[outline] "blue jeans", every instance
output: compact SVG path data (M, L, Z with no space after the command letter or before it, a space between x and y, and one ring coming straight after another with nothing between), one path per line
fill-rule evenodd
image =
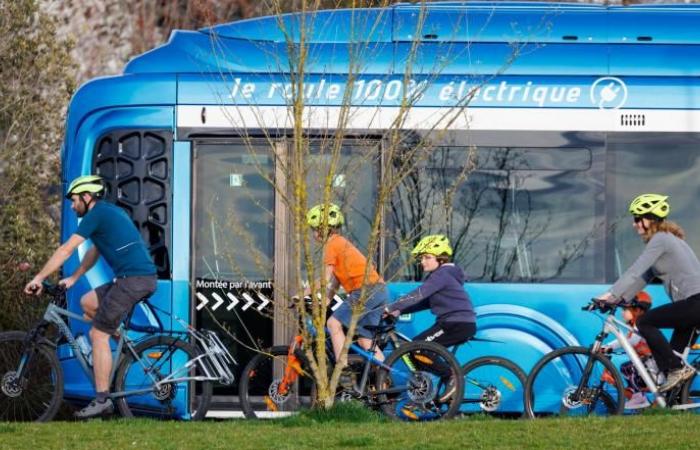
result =
M362 337L368 338L372 338L373 334L363 326L370 325L378 325L381 319L383 310L382 306L387 305L389 298L389 294L385 284L379 282L378 284L366 286L365 291L368 296L356 329L356 334ZM342 323L345 327L349 326L352 315L352 307L358 302L362 289L358 289L349 293L346 299L336 311L331 315L336 319Z

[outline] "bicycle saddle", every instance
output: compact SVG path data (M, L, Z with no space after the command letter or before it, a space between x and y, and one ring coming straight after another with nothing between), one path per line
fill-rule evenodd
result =
M384 324L374 325L364 325L363 327L367 330L375 334L379 334L384 333L391 331L396 328L394 323L382 323Z
M163 326L153 308L150 304L147 298L143 298L136 303L134 305L128 313L123 322L126 329L150 334L154 334L163 331ZM137 309L140 311L140 320L134 320L134 314ZM155 320L158 325L153 325L151 319Z

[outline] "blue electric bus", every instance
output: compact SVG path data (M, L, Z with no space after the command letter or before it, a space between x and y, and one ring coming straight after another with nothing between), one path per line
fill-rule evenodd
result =
M340 10L257 18L191 31L175 31L167 43L129 61L122 75L92 80L80 88L70 103L62 157L64 186L79 174L98 173L108 181L108 199L125 208L144 235L159 270L154 304L202 328L220 322L229 327L231 351L244 366L254 348L286 343L292 330L282 301L291 289L289 229L291 217L277 190L286 183L284 168L293 124L288 114L293 80L289 73L302 29L309 56L305 66L303 93L307 106L304 122L310 146L309 167L328 167L325 143L343 107L351 106L332 190L348 217L347 231L360 249L367 244L377 185L382 179L388 130L395 129L406 93L414 102L398 128L404 146L430 141L431 155L416 162L421 169L400 183L384 212L382 240L376 259L394 297L414 287L421 276L403 262L399 243L413 231L448 233L454 245L456 262L464 268L470 281L465 285L478 311L478 336L499 342L478 342L460 349L460 360L493 353L512 359L527 371L545 353L560 346L591 342L598 319L579 310L588 299L605 291L643 249L626 216L628 201L643 191L669 194L673 219L688 229L690 246L700 251L700 237L691 226L699 220L700 168L700 6L690 5L611 6L514 2L447 2L422 5L400 4L381 9ZM79 400L93 395L68 349L61 349L67 395ZM70 292L70 307L78 311L80 294L112 277L102 261ZM404 317L399 326L411 336L434 322L428 311ZM65 239L76 230L78 220L64 201L61 238ZM647 287L655 304L669 301L659 284ZM235 390L216 392L222 405L235 405ZM188 416L188 396L182 396L179 415ZM79 264L76 256L68 262L68 272ZM319 199L318 189L313 189L308 203ZM159 320L176 326L169 316Z

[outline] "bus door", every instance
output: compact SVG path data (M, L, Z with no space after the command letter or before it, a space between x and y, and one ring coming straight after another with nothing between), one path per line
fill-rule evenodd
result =
M256 352L270 346L273 341L273 323L274 311L273 292L275 235L275 190L269 181L274 179L275 169L269 141L200 141L194 143L193 172L193 209L192 284L194 291L193 311L197 327L215 330L222 338L239 364L235 369L239 372ZM237 386L219 391L218 395L237 395Z

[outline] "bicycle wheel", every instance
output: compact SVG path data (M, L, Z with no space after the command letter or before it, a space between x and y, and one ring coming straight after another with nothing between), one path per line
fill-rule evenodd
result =
M390 417L401 420L434 420L453 417L459 410L463 393L464 384L461 369L456 359L445 347L433 342L417 341L402 345L391 353L377 374L377 395L382 411Z
M199 363L192 364L188 369L185 365L199 355L199 351L192 345L184 341L168 336L155 336L138 343L134 348L135 356L127 349L119 364L115 379L115 392L122 392L128 395L115 398L120 412L124 417L132 417L136 415L145 415L163 418L189 418L194 421L204 419L211 400L213 381L191 382L193 377L204 375ZM156 383L172 374L175 381L161 384ZM144 392L133 393L140 390Z
M496 415L518 417L524 413L524 406L523 402L525 385L527 377L521 368L508 359L492 356L478 358L467 363L462 368L464 379L464 394L461 409L462 413L477 413L481 412Z
M298 351L291 360L288 356L288 346L277 346L263 351L252 358L243 370L239 384L239 397L242 409L246 418L272 418L288 416L302 409L307 409L312 407L316 399L316 387L313 377L307 371L304 356Z
M529 418L538 415L566 415L577 416L622 414L624 407L624 392L622 380L619 372L608 358L599 354L591 353L589 349L584 347L564 347L546 355L536 363L527 379L524 398L526 414Z
M54 349L46 344L29 343L28 352L24 352L24 345L27 333L19 331L0 332L0 421L30 421L45 422L51 420L59 409L63 396L63 373ZM26 365L20 380L17 370L23 358Z
M697 371L693 376L684 383L680 392L680 404L674 407L678 409L695 409L697 405L700 409L700 376ZM700 366L696 365L695 367L696 371L700 370Z

